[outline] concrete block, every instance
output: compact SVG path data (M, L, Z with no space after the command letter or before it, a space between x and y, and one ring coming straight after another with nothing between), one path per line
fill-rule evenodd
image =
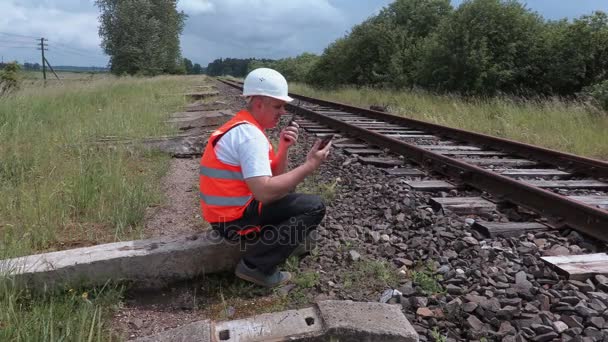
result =
M400 310L401 306L377 303L373 302L368 303L364 302L340 301L324 301L318 303L319 312L324 321L326 329L326 337L331 338L338 338L340 342L349 341L381 341L385 342L398 341L418 341L418 335L407 319Z
M134 341L139 342L162 342L166 341L175 342L192 342L190 341L204 342L211 341L211 329L212 325L210 320L200 321L191 323L175 329L171 329L155 335L139 338Z
M102 285L109 280L132 282L135 287L159 287L171 282L195 277L199 275L233 270L241 255L239 243L228 243L212 231L191 235L113 243L62 251L28 256L0 261L0 275L13 275L17 281L34 288L46 286L57 286Z
M221 341L236 342L291 341L341 341L358 341L382 342L386 341L415 342L419 340L416 332L400 310L400 306L377 303L363 303L348 301L325 301L318 303L316 307L260 315L245 319L215 323L206 321L187 325L152 336L138 339L138 342L184 341L217 342Z
M247 341L278 341L289 337L289 340L299 340L322 335L324 330L322 321L319 317L317 311L313 308L305 308L307 309L285 311L276 313L263 314L246 319L216 323L214 330L214 341L242 342Z

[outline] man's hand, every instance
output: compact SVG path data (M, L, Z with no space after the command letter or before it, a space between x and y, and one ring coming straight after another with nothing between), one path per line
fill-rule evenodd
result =
M332 143L330 140L324 148L319 149L322 139L317 139L310 151L307 153L306 163L310 163L315 169L319 167L321 163L327 159Z
M298 130L299 126L296 122L292 121L290 125L286 127L281 131L280 135L279 150L288 148L296 143L298 138Z

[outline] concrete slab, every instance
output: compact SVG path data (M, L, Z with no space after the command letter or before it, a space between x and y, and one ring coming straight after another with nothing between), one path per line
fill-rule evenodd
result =
M291 340L296 340L318 336L322 334L324 329L322 321L314 307L298 310L292 310L275 313L264 314L245 319L215 323L214 334L215 341L227 341L232 342L243 341L278 341L286 339Z
M415 330L401 311L401 306L377 303L364 303L348 301L324 301L318 303L319 312L324 321L326 329L325 337L332 338L338 338L340 342L349 341L381 341L385 342L398 341L418 341L418 336Z
M241 254L239 244L230 243L221 238L213 231L192 235L113 243L4 260L0 260L0 275L13 275L17 281L33 288L41 288L55 286L104 285L108 280L132 282L135 287L159 287L171 282L195 277L204 274L233 270Z
M387 341L412 342L418 341L418 335L412 326L402 313L399 306L377 303L366 303L347 301L325 301L317 303L316 307L260 315L245 319L214 323L207 320L193 323L155 335L138 339L137 342L176 341L186 341L215 342L219 341L246 342L271 341L338 341L342 342L355 341L383 342Z

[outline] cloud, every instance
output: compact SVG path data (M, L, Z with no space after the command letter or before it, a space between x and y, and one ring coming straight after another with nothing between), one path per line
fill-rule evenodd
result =
M59 59L68 63L77 63L87 65L93 64L102 65L106 64L107 58L103 55L100 45L100 38L98 34L98 13L91 3L79 4L69 1L74 5L70 7L67 1L54 1L48 0L44 2L5 0L0 3L0 13L5 14L0 17L0 32L19 34L23 36L42 37L48 39L49 49L49 58ZM12 58L26 58L31 59L31 55L37 55L35 48L37 43L34 39L4 34L2 38L20 42L12 45L17 44L24 47L19 50L12 48L0 48L1 53L8 55L18 55ZM32 51L27 50L31 45Z
M183 11L188 14L195 15L205 13L212 13L216 10L214 4L206 0L180 0L178 3L178 9Z
M210 0L209 4L214 8L213 12L189 16L182 41L184 55L193 58L203 55L200 63L206 63L215 58L224 57L260 57L277 58L295 55L307 51L318 52L339 35L343 33L346 22L344 13L327 0L295 0L285 1L263 0Z

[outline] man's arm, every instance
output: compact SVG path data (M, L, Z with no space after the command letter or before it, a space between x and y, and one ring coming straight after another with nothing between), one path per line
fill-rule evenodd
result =
M304 180L305 177L313 173L327 157L331 146L331 142L321 150L317 149L321 140L318 140L307 155L307 159L303 164L288 172L280 175L271 177L267 176L253 177L245 179L246 183L256 199L264 204L270 203L279 199L286 195L300 183Z
M288 154L289 148L293 145L297 143L298 135L298 131L299 125L293 121L289 125L281 131L279 144L278 151L275 157L275 163L272 172L273 176L283 175L287 169L288 159Z
M272 169L272 172L273 176L276 176L284 174L287 168L288 153L288 149L286 148L284 149L279 149L279 150L275 157L275 163Z

